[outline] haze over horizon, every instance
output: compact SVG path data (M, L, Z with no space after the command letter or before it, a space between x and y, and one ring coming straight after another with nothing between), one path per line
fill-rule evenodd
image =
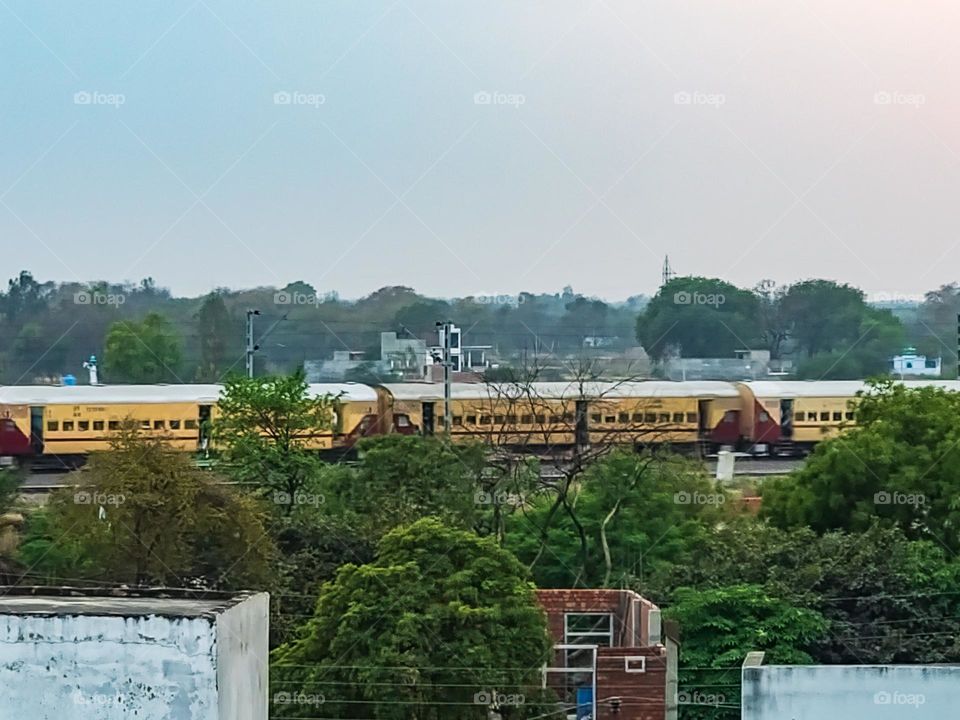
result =
M27 268L39 279L124 281L149 276L178 296L301 280L353 299L388 285L407 285L434 297L574 290L612 300L656 292L665 254L678 274L720 277L745 288L767 277L782 283L819 276L849 283L873 296L912 297L960 277L955 199L960 181L960 104L947 70L957 66L960 7L943 2L833 5L829 2L640 4L619 0L567 0L471 5L422 0L314 5L185 0L150 7L105 0L74 7L10 0L0 6L0 39L8 65L23 70L0 78L5 104L0 126L6 140L0 161L0 228L8 276Z

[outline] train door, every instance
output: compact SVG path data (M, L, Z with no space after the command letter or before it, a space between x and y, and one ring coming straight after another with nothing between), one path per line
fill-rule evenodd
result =
M781 437L788 441L792 440L793 434L793 417L794 399L782 399L780 402L780 421Z
M711 429L709 425L711 400L699 400L697 411L697 436L701 439L705 438L710 433Z
M575 441L577 446L584 447L589 445L588 409L586 400L577 400L575 404Z
M39 455L43 453L44 445L43 435L44 425L44 407L30 407L30 442L35 454Z
M211 430L211 415L212 405L200 405L198 413L198 425L199 429L198 438L198 446L200 450L205 451L208 449Z
M422 408L423 435L428 436L434 435L435 429L435 424L434 403L430 402L423 402Z

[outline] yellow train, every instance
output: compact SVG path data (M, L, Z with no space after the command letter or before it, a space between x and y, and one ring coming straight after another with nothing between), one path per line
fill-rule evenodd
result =
M603 444L654 445L714 449L725 446L759 454L801 452L855 424L854 399L867 386L858 381L650 382L552 382L517 384L455 383L451 387L451 437L454 442L476 441L534 451ZM0 386L0 457L49 458L67 465L79 464L87 454L107 448L112 435L128 420L137 423L143 432L164 437L178 449L195 452L209 448L208 421L216 419L220 385L181 385L139 386ZM443 433L444 389L441 383L403 383L374 386L347 383L309 385L311 395L334 397L334 426L310 439L316 450L341 452L352 447L363 436L393 433L429 435ZM960 392L960 381L905 381L908 386L931 385Z

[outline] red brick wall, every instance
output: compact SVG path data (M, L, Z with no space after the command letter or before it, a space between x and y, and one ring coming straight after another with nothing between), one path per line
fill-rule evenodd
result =
M598 720L663 720L666 712L667 670L666 649L660 645L653 646L598 648L597 684ZM613 612L618 618L617 623L626 621L621 614L629 606L624 601L640 597L633 592L617 590L554 589L537 591L538 600L547 613L549 630L556 643L564 643L564 613ZM643 626L637 628L638 634L645 639L647 619L653 604L641 598L641 610L635 622ZM625 672L625 657L646 657L646 672ZM619 697L621 701L620 711L614 715L608 702L611 697Z
M598 652L597 691L597 708L598 720L663 720L666 712L666 649L661 646L640 648L601 648ZM642 656L646 658L646 669L644 673L626 672L624 658ZM620 713L614 714L608 701L611 697L619 697L621 701Z

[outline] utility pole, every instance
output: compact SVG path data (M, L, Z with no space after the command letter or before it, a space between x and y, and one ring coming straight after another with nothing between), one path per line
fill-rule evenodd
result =
M451 383L450 378L451 356L450 352L451 348L450 340L452 323L450 321L436 322L438 330L441 334L442 348L442 357L444 392L444 432L448 439L451 432Z
M246 312L246 370L248 378L254 378L254 353L260 348L254 341L254 316L260 316L260 311L256 309L248 309Z

